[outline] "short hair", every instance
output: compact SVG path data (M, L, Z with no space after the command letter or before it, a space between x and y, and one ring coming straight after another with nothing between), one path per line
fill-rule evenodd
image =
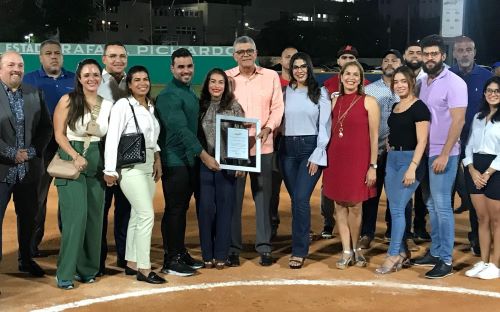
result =
M360 72L360 81L358 87L357 93L360 95L364 95L364 70L362 66L358 61L355 60L345 63L341 70L339 74L340 77L345 73L347 67L352 66L353 66L357 67ZM340 78L339 80L340 87L339 90L341 95L345 94L345 92L343 84Z
M40 44L40 54L42 53L42 49L47 45L57 45L61 50L61 45L59 41L53 39L49 39L44 41Z
M475 42L470 38L466 36L460 36L456 37L454 41L454 47L455 45L455 44L460 43L471 43L475 45Z
M251 37L247 36L241 36L237 38L236 38L233 44L233 48L234 50L237 44L249 43L254 47L252 48L256 49L256 45L254 41Z
M416 83L416 78L414 73L412 69L411 69L407 66L401 66L395 70L393 75L391 79L390 88L393 93L394 93L394 79L396 74L400 73L404 76L407 81L408 84L409 94L414 94L415 87Z
M419 40L414 40L416 41L412 41L407 44L405 48L405 51L407 51L409 47L416 46L421 47L421 44Z
M114 41L112 42L106 43L103 50L103 55L105 55L107 50L109 46L119 46L124 48L126 52L126 48L125 46L122 42L118 41Z
M186 57L191 57L192 59L192 55L191 53L188 49L184 48L179 48L172 53L171 58L171 63L173 66L175 62L175 58Z
M422 49L433 46L437 46L442 54L446 52L446 45L445 45L443 37L439 35L435 34L427 36L421 40L420 45Z

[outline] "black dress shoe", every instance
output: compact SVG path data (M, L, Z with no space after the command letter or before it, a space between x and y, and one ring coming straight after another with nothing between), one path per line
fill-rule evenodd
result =
M31 260L28 262L21 262L18 267L20 272L26 272L35 277L43 277L45 274L45 272L35 261Z
M121 268L125 268L127 265L127 260L123 259L117 259L117 266Z
M273 263L273 259L271 255L271 253L262 253L260 259L259 264L262 266L271 266Z
M147 277L139 271L137 273L137 280L153 284L162 284L167 282L165 279L159 276L154 272L150 272Z
M230 254L227 259L226 261L226 265L230 267L236 267L240 266L240 262L239 255L237 254Z
M128 275L135 275L139 272L138 271L131 268L127 266L125 268L125 274Z

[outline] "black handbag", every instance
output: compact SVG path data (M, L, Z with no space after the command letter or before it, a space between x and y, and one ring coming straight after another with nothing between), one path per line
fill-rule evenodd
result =
M136 128L136 133L130 133L121 135L118 147L117 156L117 168L121 168L134 165L140 163L146 163L146 153L145 140L144 136L139 127L133 107L129 100L129 104L132 110L133 115Z

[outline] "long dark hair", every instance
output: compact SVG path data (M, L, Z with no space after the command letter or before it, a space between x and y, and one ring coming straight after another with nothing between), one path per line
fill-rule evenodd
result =
M85 113L88 108L88 104L86 101L85 96L83 91L83 87L79 79L81 75L82 68L86 65L96 65L100 72L102 72L102 68L96 60L92 59L84 59L78 63L77 69L75 75L75 86L73 91L68 94L70 103L69 104L69 108L67 120L68 120L68 125L71 130L75 131L75 126L78 119L84 116ZM83 117L82 121L83 124Z
M297 86L297 82L293 75L293 65L296 60L301 59L306 63L307 67L307 72L306 85L308 89L308 97L313 103L318 104L321 93L320 87L314 75L313 65L311 59L309 55L303 52L297 52L292 56L290 60L289 71L290 79L289 86L292 87Z
M486 82L483 88L483 93L481 105L479 111L477 118L480 120L484 119L484 118L490 114L490 107L486 99L485 93L489 85L493 83L496 83L500 88L500 77L496 76L494 76L489 79ZM493 123L497 121L500 121L500 109L497 109L497 110L493 115L491 118L491 122Z
M133 75L137 73L142 72L146 73L149 79L150 76L148 71L146 67L139 65L138 65L131 67L128 71L126 77L127 93L133 96L131 89L130 90L129 85L132 81ZM146 99L149 101L152 101L151 94L151 83L150 81L150 86L148 91L146 95Z
M228 109L232 103L234 99L234 95L232 91L228 76L226 74L222 69L218 68L214 68L208 72L204 81L201 92L200 99L200 116L204 115L210 105L211 99L211 95L208 88L210 79L213 74L218 74L222 76L224 80L224 90L221 96L219 107L219 111L222 111Z
M339 90L341 95L345 94L344 86L341 79L342 75L344 74L348 66L353 66L357 67L360 72L360 81L357 90L357 94L360 95L365 95L364 90L364 72L363 68L359 62L355 60L354 61L350 61L344 64L339 74L340 77L339 82L340 86Z

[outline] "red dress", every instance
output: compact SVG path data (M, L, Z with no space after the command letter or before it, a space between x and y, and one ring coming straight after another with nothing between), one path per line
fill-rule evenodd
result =
M339 96L332 114L332 130L330 142L327 150L328 160L327 166L323 171L323 191L325 196L333 200L341 202L343 201L356 203L364 201L376 195L376 186L369 187L365 184L366 174L369 168L370 160L370 144L368 114L364 105L365 95L361 96L356 93ZM339 119L346 112L353 101L356 101L346 115L342 122L342 128ZM342 137L338 136L341 131Z

